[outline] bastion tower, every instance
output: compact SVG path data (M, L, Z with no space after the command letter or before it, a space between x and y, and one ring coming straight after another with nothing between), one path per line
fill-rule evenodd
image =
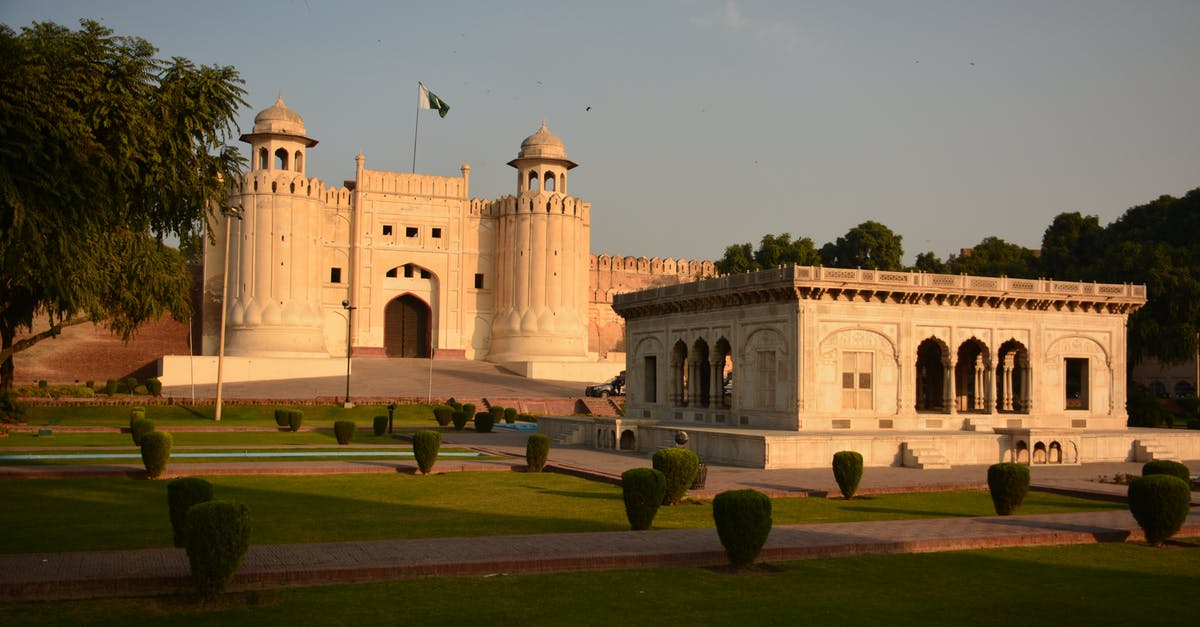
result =
M518 157L507 164L517 169L517 195L495 200L494 213L497 217L495 314L488 360L495 362L578 361L587 356L588 258L590 247L590 204L568 195L567 172L578 165L569 160L562 141L548 130L544 121L541 128L522 142Z
M319 181L305 178L305 151L318 143L307 136L302 117L286 106L281 98L255 116L253 131L240 137L251 146L251 168L242 181L242 188L229 199L241 218L230 220L230 245L226 279L227 335L226 353L231 355L273 357L329 357L324 342L320 284L322 251L321 233L323 204Z

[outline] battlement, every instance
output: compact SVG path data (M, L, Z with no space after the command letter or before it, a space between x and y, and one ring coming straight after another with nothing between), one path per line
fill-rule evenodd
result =
M688 280L717 276L715 265L711 260L664 259L656 257L652 258L643 257L599 255L591 254L589 258L589 270L593 270L656 275L676 275Z
M485 215L495 216L542 211L579 217L588 222L590 211L590 203L586 202L579 198L550 192L543 192L535 195L517 197L510 195L506 195L492 201Z
M364 169L358 191L365 192L440 198L462 199L467 195L466 179L462 177L453 177Z

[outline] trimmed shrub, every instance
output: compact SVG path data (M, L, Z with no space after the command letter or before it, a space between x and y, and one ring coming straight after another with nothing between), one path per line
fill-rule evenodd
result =
M546 466L551 445L551 440L547 434L536 433L529 436L527 443L526 450L527 472L541 472Z
M355 422L346 420L341 420L334 423L334 428L335 436L339 445L347 445L352 442L357 426Z
M667 489L667 479L661 471L651 468L640 467L630 469L622 473L621 480L622 492L626 514L632 530L648 530L665 497Z
M210 501L194 505L186 511L186 549L192 578L198 592L203 598L210 599L224 591L241 565L249 546L251 523L248 509L243 504L224 501Z
M467 421L471 421L475 418L477 409L475 405L471 403L461 405L461 409L466 417Z
M412 445L414 456L421 474L429 474L437 459L441 441L441 435L438 431L425 430L413 433Z
M453 428L458 431L464 430L467 421L465 413L461 410L454 410L452 413L452 418Z
M1028 466L1011 462L992 464L988 469L987 478L990 493L996 513L1000 515L1010 515L1021 505L1029 490L1030 482L1030 471Z
M721 543L732 566L738 569L743 569L751 566L760 553L772 528L772 507L770 499L763 493L750 489L721 492L713 499L713 516Z
M118 391L118 382L114 379L107 379L104 392L110 396L115 395Z
M132 395L139 384L138 378L133 377L129 377L122 380L124 391Z
M140 419L146 419L146 409L143 407L133 407L130 411L130 426L132 430L133 421Z
M141 446L145 435L154 431L155 425L151 420L144 418L140 418L131 420L130 428L130 432L135 446Z
M1153 474L1147 476L1135 477L1130 481L1127 494L1130 511L1144 532L1148 544L1159 546L1178 531L1188 516L1191 496L1189 483L1174 476L1166 474Z
M288 411L288 427L291 432L296 432L301 428L303 417L303 411L293 409Z
M454 410L450 405L438 405L433 408L433 411L436 422L441 426L446 426L451 424Z
M207 481L197 477L186 477L173 480L167 484L167 498L169 510L169 515L173 530L173 540L176 547L184 547L186 540L186 513L191 506L201 503L211 501L213 496L213 485Z
M478 433L488 433L492 432L495 421L494 420L494 415L490 413L480 413L475 415L474 426L474 430Z
M453 410L460 411L464 408L463 404L454 399L450 399L447 403Z
M85 387L92 389L95 387L94 380L87 380L85 383Z
M286 427L289 425L288 418L288 410L283 408L276 408L274 411L274 418L278 427Z
M498 423L503 421L504 416L505 412L505 408L500 406L491 406L488 413L492 417L493 423Z
M667 483L667 489L663 505L672 505L681 501L694 481L699 470L699 458L692 450L680 448L665 448L657 451L652 457L652 467L664 473Z
M860 453L853 451L839 451L833 455L832 468L836 482L845 500L851 499L858 489L863 473L863 458Z
M516 408L510 408L505 408L503 415L504 422L508 424L514 424L516 420L518 413Z
M37 382L37 386L42 389L46 389L48 386L48 381L43 379Z
M145 434L142 438L140 447L142 459L148 479L157 479L165 470L169 461L172 447L172 436L166 432L151 432Z
M155 397L160 397L161 395L163 384L158 378L150 378L146 380L145 385L149 394Z
M1166 475L1178 477L1186 483L1190 482L1190 472L1187 466L1177 461L1171 460L1152 460L1147 462L1143 465L1142 472L1142 476L1157 475Z
M388 416L375 416L373 420L373 431L375 436L383 436L387 430L388 420Z

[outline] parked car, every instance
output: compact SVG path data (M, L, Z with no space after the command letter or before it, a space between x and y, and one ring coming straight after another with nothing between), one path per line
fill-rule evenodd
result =
M585 390L585 396L594 397L606 398L610 396L623 396L625 385L625 373L623 372L607 382L589 386Z

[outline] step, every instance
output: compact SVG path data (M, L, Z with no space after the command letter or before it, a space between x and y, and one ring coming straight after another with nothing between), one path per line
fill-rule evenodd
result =
M1152 440L1137 440L1135 443L1135 461L1140 462L1145 462L1155 460L1173 460L1178 457L1171 451L1169 447L1158 441Z
M930 446L921 446L911 447L906 445L904 451L903 466L920 469L949 469L951 466L947 458L942 454L940 450Z

